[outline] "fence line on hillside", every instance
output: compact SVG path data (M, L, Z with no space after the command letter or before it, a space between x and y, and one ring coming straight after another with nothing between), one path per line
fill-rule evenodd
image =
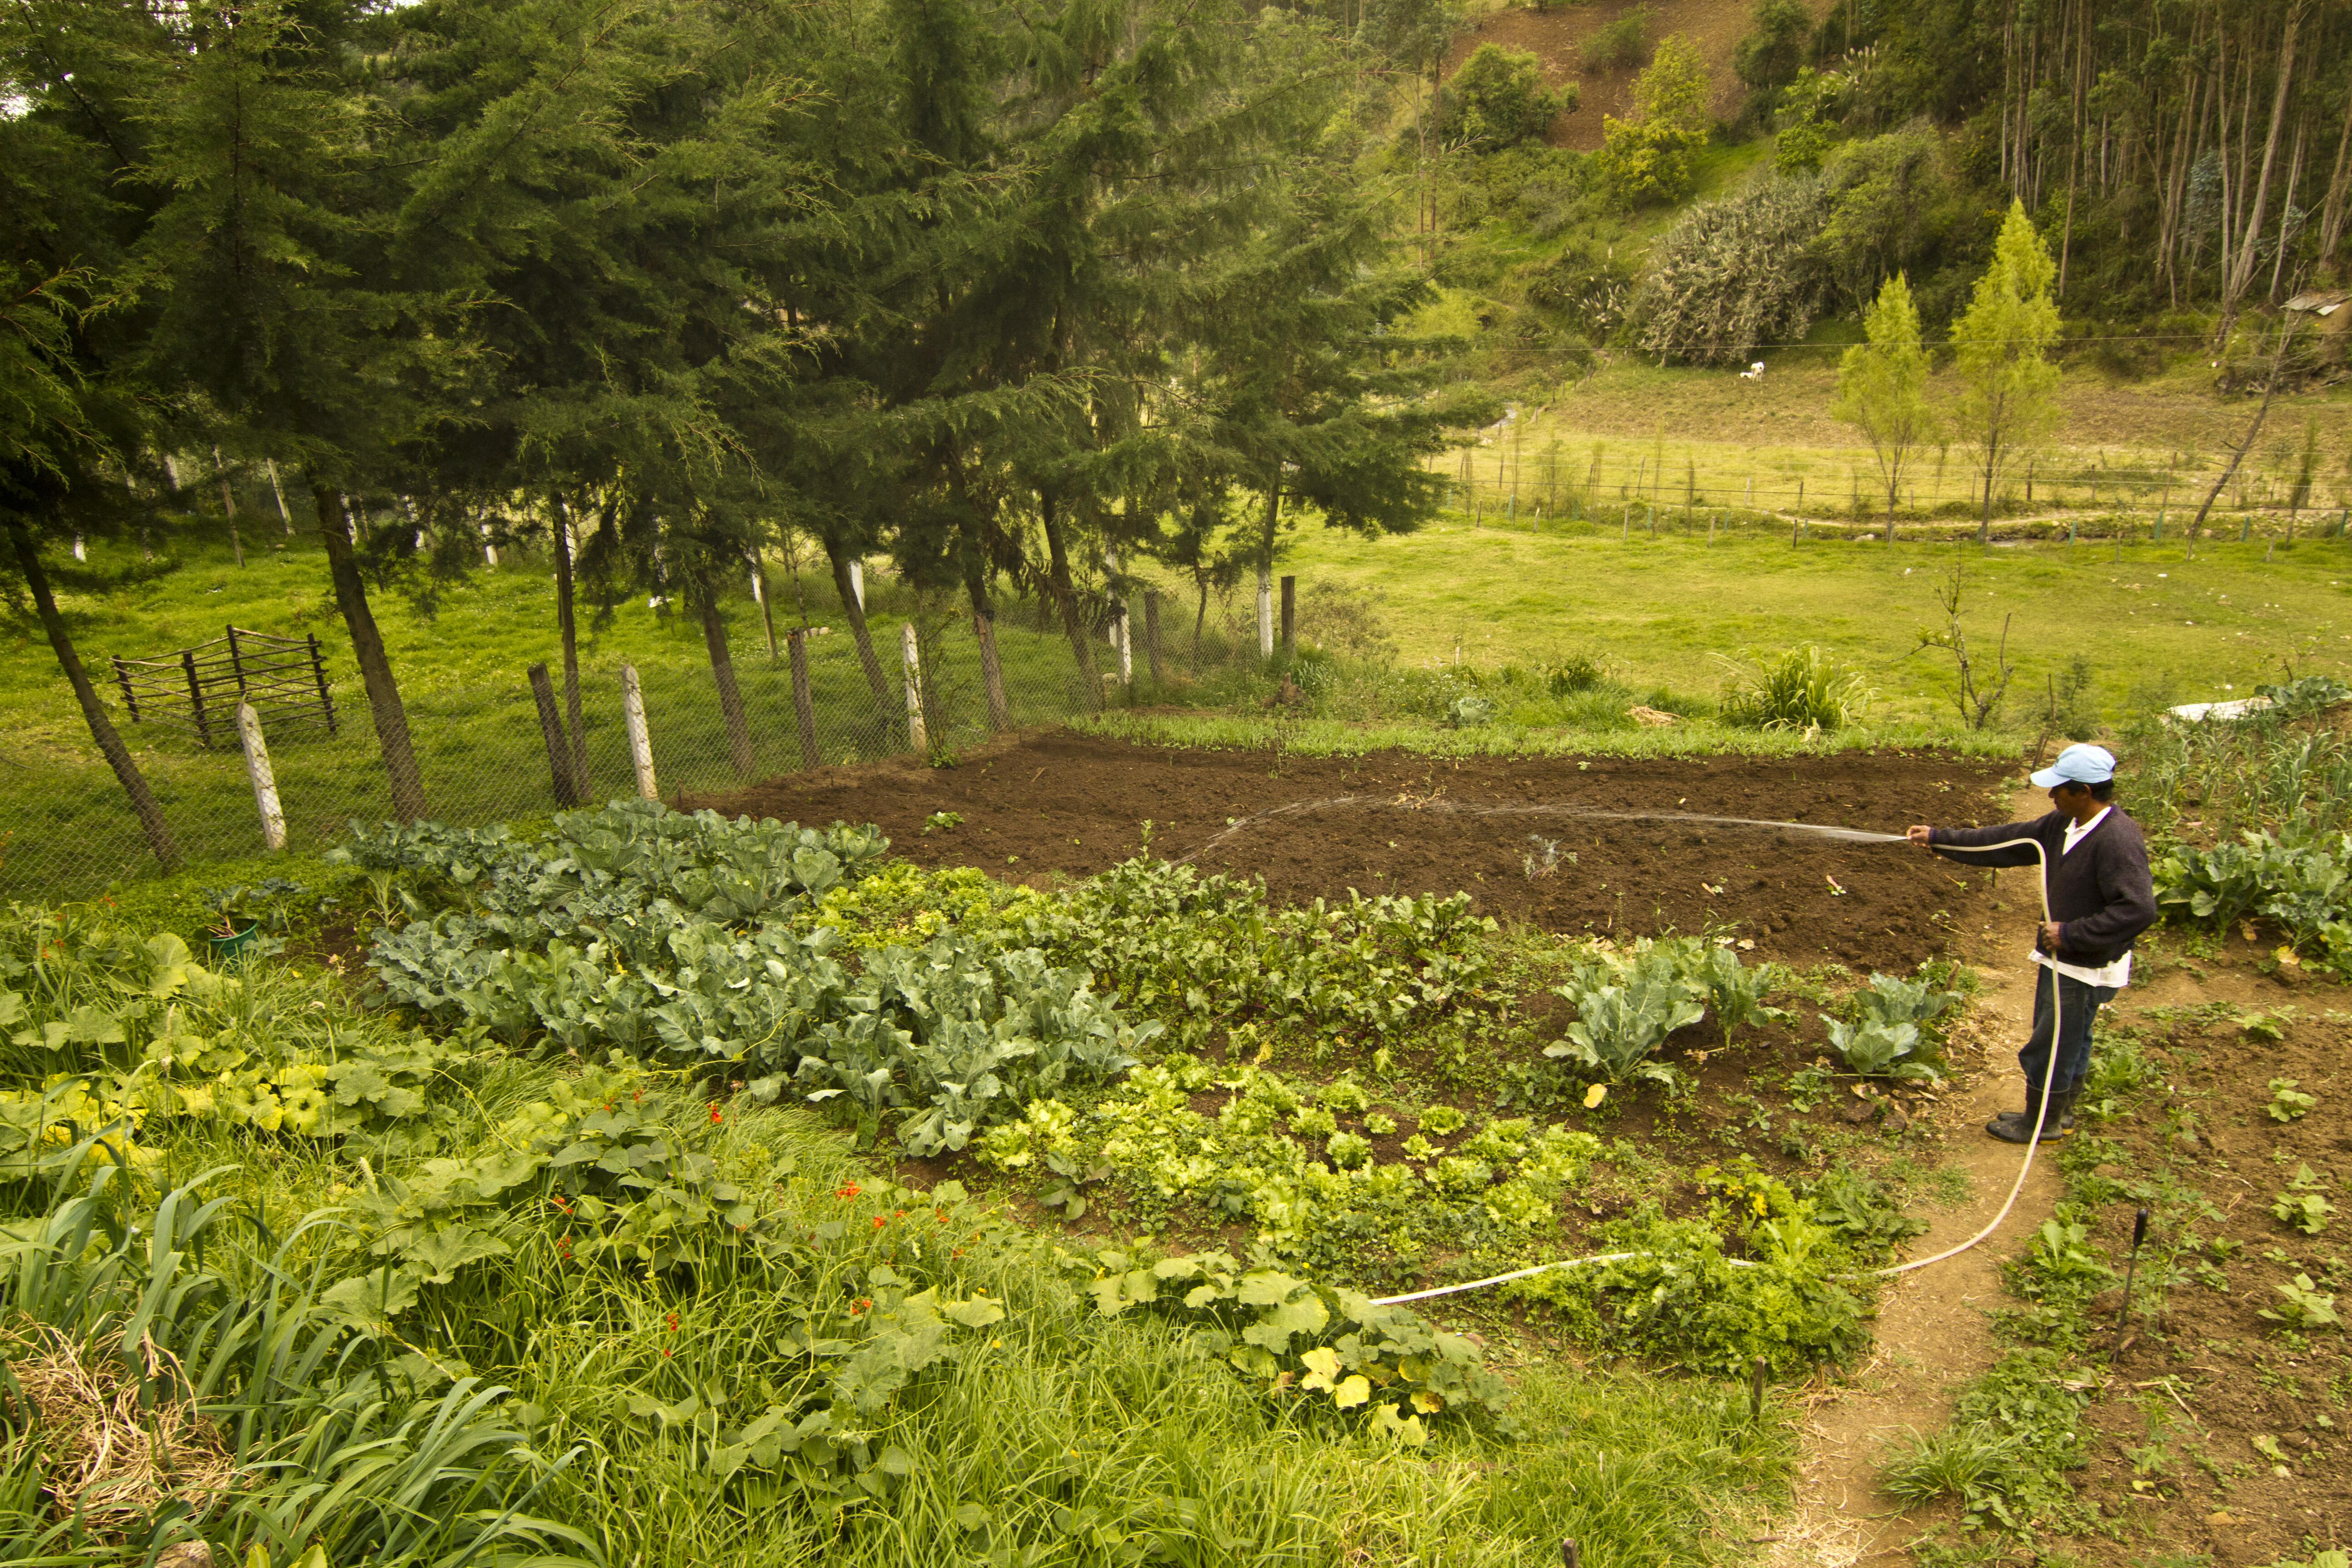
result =
M1548 440L1533 452L1507 436L1431 464L1429 471L1444 481L1441 505L1481 526L1533 526L1582 522L1645 528L1652 514L1677 519L1717 514L1726 523L1771 515L1788 521L1885 523L1886 485L1868 462L1847 464L1843 474L1756 468L1730 477L1684 454L1677 459L1641 452L1633 443L1612 454L1605 442ZM2212 474L2178 466L2046 463L2035 456L2004 475L1992 509L1993 521L2072 514L2077 521L2134 519L2160 537L2185 525L2211 489ZM2342 536L2352 519L2352 496L2340 491L2322 501L2315 481L2242 468L2216 500L2206 527L2212 537L2233 530L2244 537ZM1979 474L1962 465L1921 460L1909 465L1898 488L1895 524L1975 521L1983 511Z

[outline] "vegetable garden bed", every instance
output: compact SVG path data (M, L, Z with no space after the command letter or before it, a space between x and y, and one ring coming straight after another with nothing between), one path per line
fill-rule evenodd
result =
M1181 858L1262 811L1340 796L1381 796L1388 803L1312 811L1250 825L1196 857L1201 868L1263 878L1276 904L1374 894L1470 893L1476 912L1554 931L1635 936L1737 921L1759 953L1802 965L1832 960L1862 969L1906 970L1945 951L1965 893L1959 870L1911 851L1741 827L1413 810L1412 804L1521 808L1536 805L1767 818L1898 832L1914 820L1972 821L2011 765L1927 753L1842 753L1804 757L1435 759L1397 752L1318 760L1262 752L1164 751L1056 731L1024 738L951 769L909 760L791 775L724 795L686 798L683 806L791 821L875 823L896 851L925 867L970 865L1033 887L1101 871L1139 852ZM1541 839L1557 846L1549 874L1528 874L1545 857Z

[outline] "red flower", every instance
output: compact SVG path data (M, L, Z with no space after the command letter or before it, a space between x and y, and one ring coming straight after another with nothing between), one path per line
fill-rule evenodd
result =
M887 1216L876 1215L873 1220L874 1226L878 1229L883 1227L887 1224Z
M835 1190L834 1196L845 1200L856 1198L863 1189L853 1181Z
M873 1304L872 1298L861 1298L853 1303L850 1311L852 1316L859 1315L872 1308Z
M718 1103L714 1101L710 1106L709 1110L710 1122L715 1125L721 1123L724 1118Z
M949 1216L944 1209L935 1210L935 1222L943 1225L948 1223Z
M665 1359L668 1359L672 1358L673 1354L672 1351L667 1348L663 1348L660 1353Z
M666 1314L665 1321L667 1330L671 1332L677 1331L679 1326L680 1321L678 1314L674 1311Z

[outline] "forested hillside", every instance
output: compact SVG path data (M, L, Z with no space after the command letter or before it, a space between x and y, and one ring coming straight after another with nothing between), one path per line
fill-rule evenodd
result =
M2225 341L2240 311L2340 281L2347 187L2352 173L2352 12L2310 4L1853 4L1809 8L1799 0L1716 6L1574 4L1488 12L1471 20L1447 53L1433 137L1415 136L1409 159L1427 187L1423 225L1437 276L1490 294L1515 318L1489 346L1576 357L1613 344L1692 363L1738 363L1758 346L1799 340L1824 315L1855 316L1887 278L1905 271L1931 333L1956 315L1984 264L2002 210L2021 201L2053 251L2070 342L2122 374L2153 370L2163 356Z

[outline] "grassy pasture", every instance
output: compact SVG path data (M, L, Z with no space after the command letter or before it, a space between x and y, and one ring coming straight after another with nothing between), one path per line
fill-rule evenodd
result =
M2091 662L2100 700L2114 718L2134 696L2169 691L2176 702L2248 694L2292 660L2300 672L2342 674L2352 662L2352 542L2311 539L2288 546L2202 542L2191 563L2182 544L2112 544L1885 545L1818 537L1792 546L1786 532L1759 524L1717 537L1659 533L1585 525L1505 530L1451 514L1417 534L1369 541L1310 527L1300 531L1283 567L1307 584L1331 580L1370 594L1405 665L1529 666L1570 651L1596 655L1626 686L1713 695L1727 674L1721 658L1811 640L1864 671L1880 696L1873 717L1885 723L1948 728L1956 721L1948 654L1915 651L1922 630L1943 621L1935 595L1955 563L1966 571L1963 626L1979 659L1990 652L2009 619L2013 695L1997 722L2031 732L2046 706L2046 683L2079 654ZM1246 612L1246 585L1233 605Z

